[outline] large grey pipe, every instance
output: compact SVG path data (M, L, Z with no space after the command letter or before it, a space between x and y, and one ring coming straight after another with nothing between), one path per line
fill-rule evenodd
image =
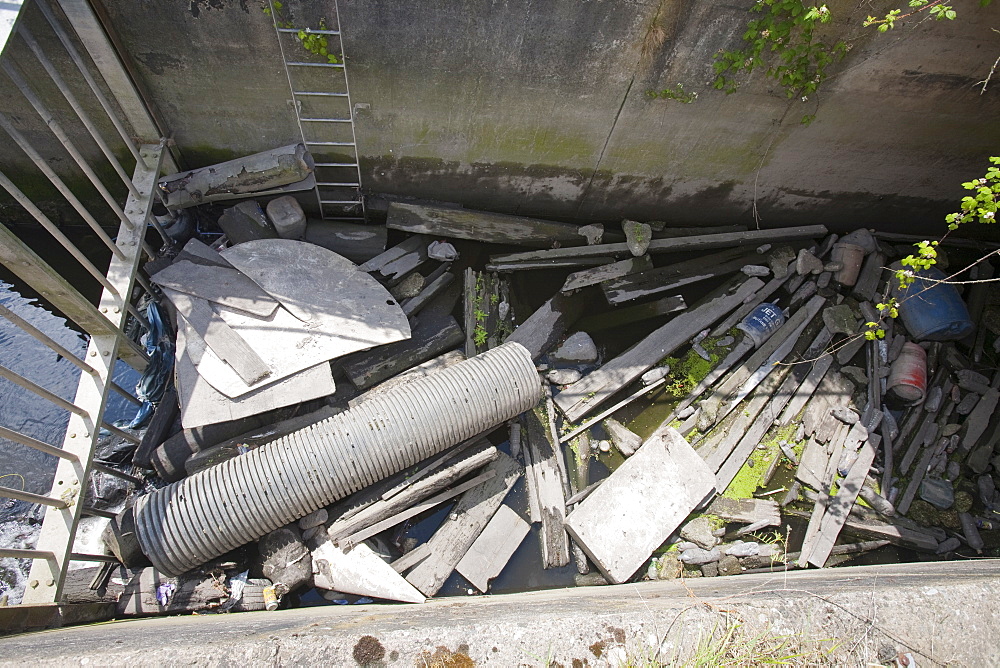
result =
M229 551L512 418L537 404L541 396L541 384L529 353L520 344L508 343L454 366L390 390L340 414L138 499L134 509L136 532L142 551L163 574L176 576Z

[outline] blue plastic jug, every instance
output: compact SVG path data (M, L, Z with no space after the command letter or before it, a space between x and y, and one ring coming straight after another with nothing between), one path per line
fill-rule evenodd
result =
M898 291L899 316L910 335L917 341L935 341L958 340L970 334L974 328L967 307L954 285L943 283L935 283L932 280L945 280L946 276L937 268L917 272L915 281L906 288Z

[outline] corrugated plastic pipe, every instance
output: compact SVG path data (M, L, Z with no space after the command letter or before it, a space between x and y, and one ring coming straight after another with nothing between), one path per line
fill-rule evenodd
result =
M168 575L177 576L229 551L512 418L537 404L541 396L541 384L528 350L516 343L508 343L451 367L390 390L354 408L140 498L135 507L136 533L142 550L157 569Z

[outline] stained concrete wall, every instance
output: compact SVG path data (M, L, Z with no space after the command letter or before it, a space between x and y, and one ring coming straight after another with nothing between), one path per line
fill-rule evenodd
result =
M451 201L490 210L571 220L666 219L682 224L742 223L766 226L820 222L839 227L866 225L895 229L935 231L962 192L958 183L981 172L1000 141L1000 81L981 95L977 87L1000 52L1000 4L982 9L972 0L958 2L959 21L906 24L883 36L861 27L865 12L877 13L893 3L861 8L846 0L828 3L835 19L823 29L828 39L848 39L853 47L817 95L806 101L788 100L778 85L757 72L732 96L711 89L713 53L739 47L753 1L667 0L643 2L632 0L430 0L419 3L341 0L340 6L358 134L365 189L400 196ZM295 141L299 137L275 34L259 3L242 0L93 0L189 168ZM315 25L323 15L333 24L336 10L332 2L285 3L295 25ZM649 99L645 93L680 83L700 97L692 104ZM807 128L799 122L806 113L817 117ZM0 106L7 90L0 80Z

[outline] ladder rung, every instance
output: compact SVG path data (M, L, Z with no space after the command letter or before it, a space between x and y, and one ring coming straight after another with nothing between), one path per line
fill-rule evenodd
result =
M355 182L351 183L343 182L345 183L337 182L317 182L316 185L318 187L360 187L361 184Z
M334 97L348 97L348 93L334 92L308 91L292 91L292 94L298 96L311 96Z
M363 203L359 200L320 200L320 203L326 205L359 205Z
M318 122L341 123L351 123L353 119L349 118L344 119L342 118L301 118L300 120L303 122Z
M358 167L358 163L340 163L330 162L328 163L325 162L321 163L314 163L314 167Z
M315 146L355 146L354 142L344 142L328 141L324 142L320 141L306 141L305 144Z
M308 34L331 35L340 35L340 31L330 30L321 30L306 28L302 29L292 28L280 28L277 30L281 33L295 33L304 32Z
M343 69L344 65L341 63L313 63L296 61L295 61L285 63L289 66L306 67L321 67L338 68Z

